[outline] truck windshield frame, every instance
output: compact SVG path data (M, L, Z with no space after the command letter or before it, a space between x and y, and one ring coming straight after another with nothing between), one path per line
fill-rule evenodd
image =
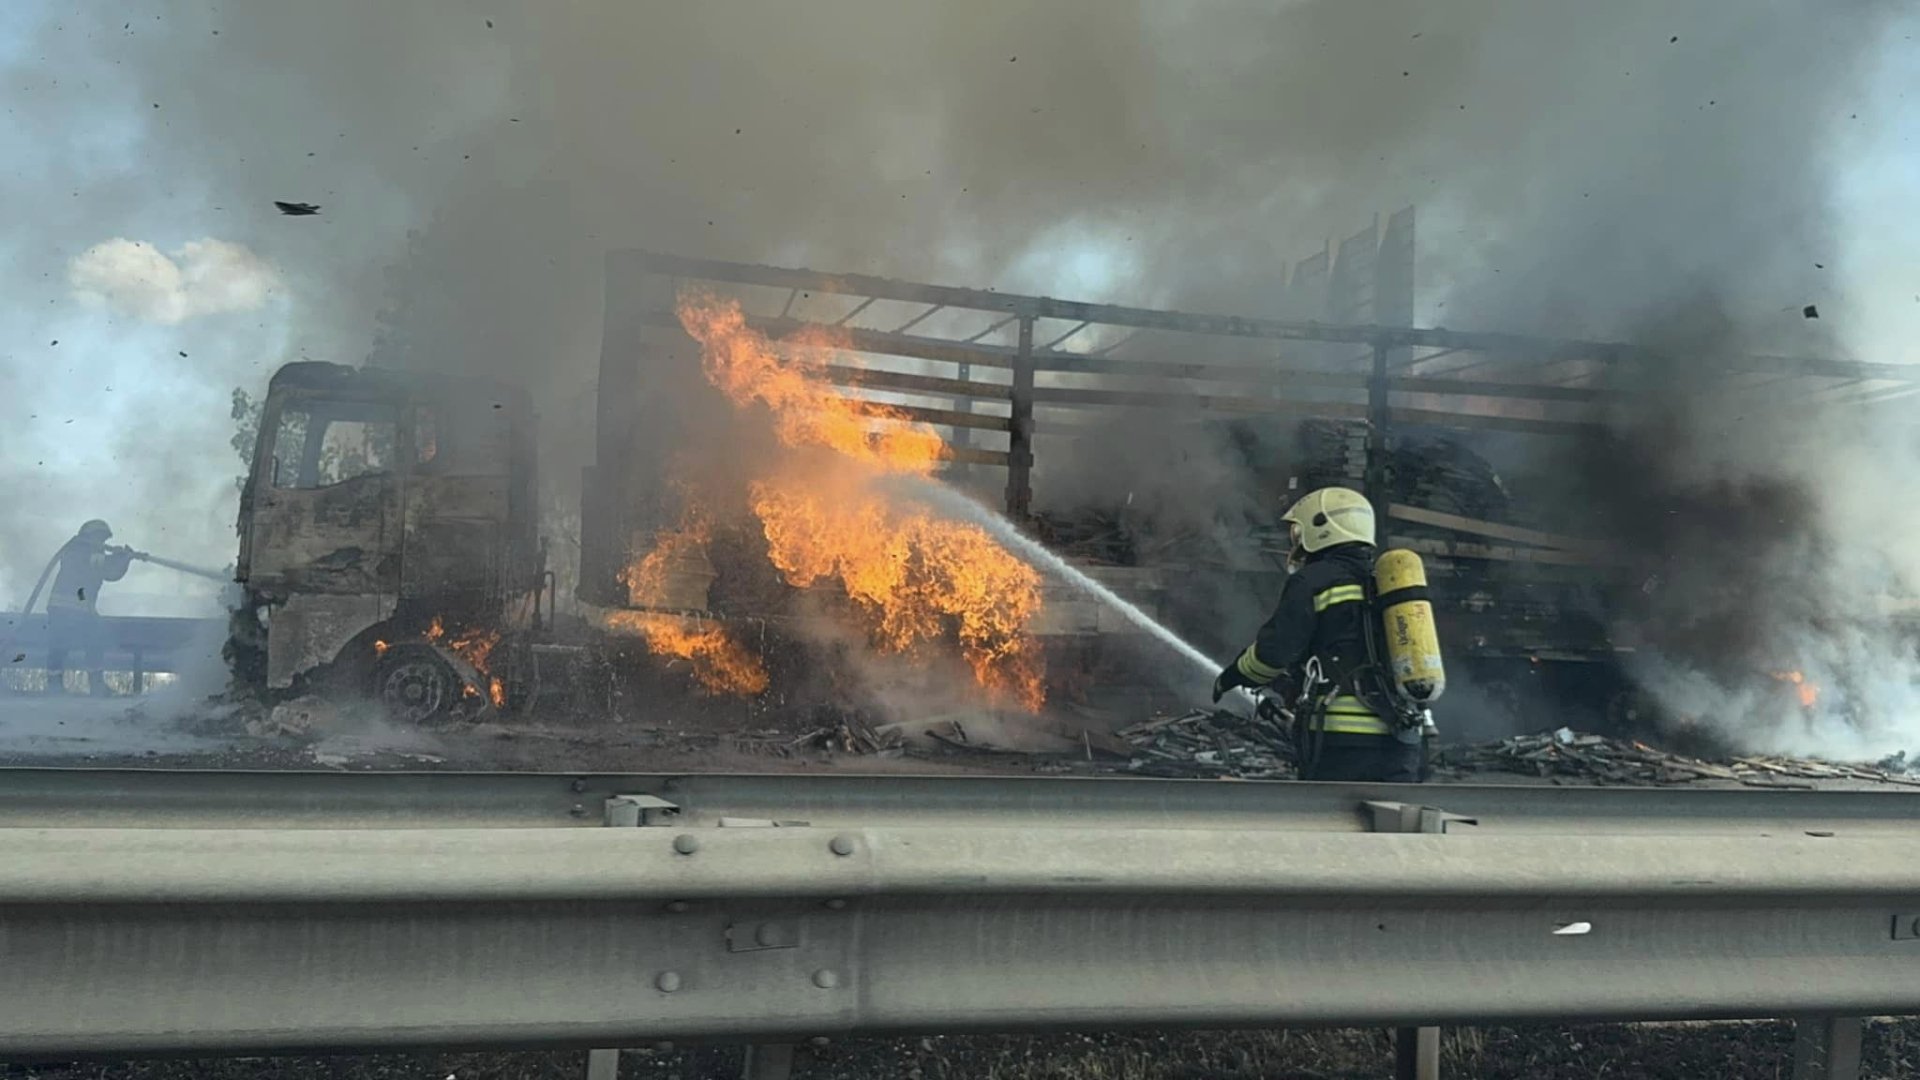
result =
M261 422L265 454L255 456L257 480L263 471L266 485L281 490L320 490L365 477L398 475L404 468L403 435L399 408L394 402L332 397L324 394L291 394L269 403Z

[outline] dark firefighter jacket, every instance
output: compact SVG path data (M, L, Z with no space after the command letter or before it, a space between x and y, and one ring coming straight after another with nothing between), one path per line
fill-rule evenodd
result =
M59 566L47 604L48 611L62 610L91 613L96 610L98 590L104 581L119 581L128 571L132 555L123 549L109 552L103 543L76 537L63 546L58 556Z
M1309 657L1319 657L1323 677L1332 683L1334 693L1327 704L1323 730L1331 734L1392 735L1394 729L1353 695L1352 674L1366 664L1365 621L1369 616L1365 584L1373 574L1374 547L1351 542L1310 554L1301 568L1287 579L1275 612L1260 629L1254 641L1235 661L1241 675L1262 686L1284 675L1297 682Z

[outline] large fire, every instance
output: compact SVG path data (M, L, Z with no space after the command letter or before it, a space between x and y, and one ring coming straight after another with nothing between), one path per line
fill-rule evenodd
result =
M876 647L915 656L936 642L954 641L980 684L997 698L1036 711L1045 700L1041 656L1029 627L1042 606L1039 574L974 525L948 520L910 499L878 490L886 474L928 477L947 452L934 429L882 404L845 398L823 378L828 365L853 363L842 347L818 334L774 344L749 326L737 303L706 296L682 296L677 309L680 324L701 344L704 373L737 406L763 405L770 411L777 436L790 448L825 447L841 459L832 469L800 457L772 468L751 486L750 501L768 541L772 560L790 584L803 588L828 579L842 584Z
M1036 711L1045 699L1039 654L1028 628L1040 605L1040 580L1035 570L1013 557L977 527L942 520L926 509L861 490L837 490L830 483L809 487L790 482L790 475L752 485L752 504L763 525L772 561L790 584L803 588L822 580L838 580L866 620L871 639L885 651L912 654L931 643L954 637L980 685Z
M685 330L702 345L703 368L709 381L738 406L761 403L771 411L777 436L788 446L822 446L886 472L928 475L946 454L944 440L928 425L905 422L903 414L877 403L857 401L843 396L823 378L826 368L845 353L816 330L774 344L748 326L738 303L705 296L681 297L676 312Z
M639 635L653 653L690 660L694 677L708 692L756 695L766 690L769 679L762 663L721 626L659 611L614 611L606 615L607 628ZM694 508L677 527L660 533L652 550L627 568L621 576L629 591L629 602L640 608L695 609L704 606L704 587L695 596L685 583L687 563L705 564L703 553L711 537L711 524Z
M708 692L754 696L766 691L769 683L767 672L758 658L744 648L720 625L673 614L623 610L608 612L605 617L608 629L637 634L654 654L678 657L690 661L695 680Z

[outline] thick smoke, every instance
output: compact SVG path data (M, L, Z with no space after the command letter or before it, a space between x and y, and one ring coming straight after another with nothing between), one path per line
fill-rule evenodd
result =
M0 176L17 224L4 242L9 336L3 453L17 465L1 488L5 584L12 588L78 519L103 511L190 534L195 552L226 557L231 500L226 391L297 355L512 375L541 394L548 490L563 492L588 454L605 251L627 246L1254 315L1276 312L1284 262L1388 208L1419 205L1421 323L1658 340L1664 319L1705 295L1727 332L1673 362L1741 346L1776 352L1878 347L1873 340L1807 341L1801 305L1818 303L1823 326L1889 325L1836 268L1846 256L1832 194L1865 129L1885 130L1898 105L1869 91L1903 35L1881 2L1642 0L1614 3L1237 2L1200 6L1095 1L905 5L853 0L781 5L457 2L216 5L207 0L159 0L139 14L45 10L0 50L23 165ZM259 312L205 310L174 294L115 293L67 277L76 257L117 237L167 253L203 239L244 246L274 271L281 289ZM1158 458L1152 429L1124 432L1142 492L1191 493L1179 476L1218 476L1238 459L1179 433ZM1715 458L1740 485L1786 489L1816 516L1874 509L1852 486L1806 501L1807 461L1783 470L1765 455ZM1639 444L1661 461L1702 447L1691 408L1669 452ZM138 374L140 399L103 407L105 377ZM97 417L92 446L77 446L55 425L77 411ZM1228 479L1208 488L1236 505L1272 498ZM271 199L322 203L318 218L280 218ZM1072 469L1057 469L1039 497L1065 500ZM119 303L84 306L72 286ZM75 333L90 344L67 369ZM1800 519L1779 532L1813 540ZM1871 456L1852 443L1830 460Z
M1663 352L1660 362L1619 373L1619 383L1635 392L1615 415L1611 431L1558 460L1588 534L1607 537L1628 554L1632 581L1614 603L1637 648L1631 669L1675 724L1703 729L1748 747L1859 756L1909 748L1920 735L1912 717L1920 688L1920 649L1910 601L1920 580L1905 528L1914 501L1915 431L1875 411L1747 380L1742 390L1709 383L1696 372L1738 361L1755 343L1714 304L1698 298L1655 315L1642 339Z
M258 397L275 365L299 357L362 360L383 287L380 269L403 258L407 225L427 219L441 189L500 111L505 49L485 28L394 10L370 24L363 12L291 5L217 5L184 0L107 8L30 2L0 15L0 75L8 89L0 191L10 223L0 243L0 387L0 455L0 592L9 607L23 600L46 558L85 519L104 516L124 542L214 568L234 559L235 474L229 399L235 385ZM217 615L213 586L142 566L102 597L103 611ZM322 203L321 217L283 218L274 199Z

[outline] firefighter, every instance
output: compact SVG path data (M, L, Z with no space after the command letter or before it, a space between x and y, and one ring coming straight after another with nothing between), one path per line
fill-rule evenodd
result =
M83 524L76 535L63 545L56 557L59 566L47 604L49 639L47 666L49 691L63 691L68 652L78 649L86 656L89 692L96 695L107 693L103 670L104 642L97 608L98 592L104 582L121 580L128 570L133 552L126 547L110 548L106 543L113 533L106 522L95 518Z
M1254 641L1218 674L1212 691L1216 703L1233 688L1273 688L1294 710L1302 780L1417 782L1424 779L1424 744L1421 726L1396 723L1372 677L1368 636L1374 616L1368 588L1375 570L1375 511L1363 495L1347 488L1331 487L1308 492L1281 516L1290 532L1289 574L1276 610L1259 631Z

